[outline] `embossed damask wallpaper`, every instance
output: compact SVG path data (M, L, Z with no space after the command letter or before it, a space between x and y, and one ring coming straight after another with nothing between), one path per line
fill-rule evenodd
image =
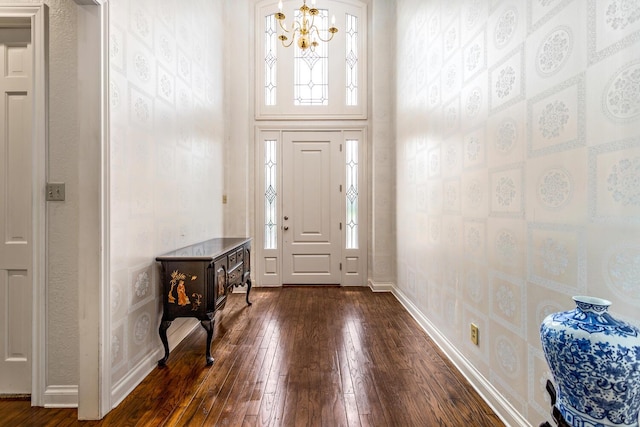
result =
M121 382L138 370L142 371L154 365L161 346L157 331L161 312L158 271L154 256L209 238L222 235L223 147L224 138L223 115L223 72L222 1L198 0L110 0L109 57L111 140L110 166L111 240L111 386L117 390Z
M640 62L640 2L633 0L478 0L451 1L397 0L397 121L398 287L498 391L534 426L548 417L550 404L543 387L549 375L539 341L539 324L548 313L573 309L572 295L586 294L612 300L611 313L640 326ZM469 323L480 327L480 346L473 345L469 338Z

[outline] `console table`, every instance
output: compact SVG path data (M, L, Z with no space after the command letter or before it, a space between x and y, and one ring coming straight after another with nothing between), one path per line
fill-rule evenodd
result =
M228 295L234 286L247 285L246 302L250 306L249 295L251 289L250 268L251 238L216 238L186 247L155 258L161 265L163 313L159 333L165 352L164 357L157 362L159 367L165 366L169 355L167 331L173 320L179 317L196 317L207 332L206 351L206 363L211 366L214 362L210 349L213 333L215 311L224 309Z

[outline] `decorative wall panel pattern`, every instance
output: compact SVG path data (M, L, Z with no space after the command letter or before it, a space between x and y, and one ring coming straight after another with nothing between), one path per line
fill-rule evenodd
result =
M485 69L487 64L486 29L482 28L478 34L466 45L463 51L463 78L465 83L477 75L481 71Z
M221 3L199 0L179 4L172 0L147 1L129 0L110 0L110 62L111 172L110 212L111 228L111 383L114 390L144 359L154 359L162 347L156 331L160 316L158 268L154 260L157 255L221 234L222 218L220 204L222 188L224 128L214 125L222 122L222 84L214 79L223 77L222 15L218 13Z
M572 309L571 295L585 294L610 299L619 317L640 325L640 199L637 189L640 178L640 97L638 79L640 72L640 8L637 1L615 0L483 0L441 1L397 0L397 158L412 159L415 170L410 176L399 166L397 175L398 249L398 287L532 426L549 419L550 403L544 389L549 373L540 348L539 325L548 313ZM471 344L468 334L470 322L480 326L480 346ZM419 86L404 84L419 79L418 72L426 74L426 83ZM420 140L422 154L416 157L415 142Z

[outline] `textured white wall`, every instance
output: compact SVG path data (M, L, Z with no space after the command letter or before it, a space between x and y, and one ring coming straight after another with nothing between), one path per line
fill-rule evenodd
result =
M159 270L154 256L223 234L222 191L224 187L223 54L223 2L206 0L177 1L173 0L110 0L110 51L111 229L111 381L114 388L143 363L152 363L161 347L157 331L161 314Z
M539 325L547 313L574 308L571 295L586 294L612 300L611 313L640 325L640 197L640 113L638 77L640 73L640 3L621 0L485 0L443 1L398 0L397 87L397 146L398 286L421 311L533 426L547 418L550 407L543 387L549 374L539 343ZM479 324L481 341L478 348L469 342L469 323Z
M77 132L77 39L76 4L70 0L51 0L43 2L49 6L49 81L48 182L66 182L66 200L62 202L48 202L47 207L47 244L46 325L46 386L72 386L78 384L78 300L77 296L79 263L78 256L79 224L78 196L78 172L79 150ZM19 1L14 3L38 3L31 1Z
M252 235L254 226L253 215L255 211L254 194L254 140L253 127L254 121L253 80L255 64L254 59L254 39L253 24L243 29L243 35L239 37L239 20L230 17L244 17L251 24L254 20L254 0L225 0L225 15L231 18L224 20L226 39L225 62L225 90L228 95L225 99L225 122L234 124L227 128L225 141L226 145L225 191L227 202L224 206L224 232L227 237L243 237Z
M393 32L395 28L395 0L371 1L369 8L370 20L369 28L374 29L368 33L369 49L369 67L370 95L369 104L370 118L369 181L370 196L369 209L370 216L368 278L373 286L396 283L396 209L394 197L396 191L395 166L395 111L394 96L395 88L392 83L395 77L393 54L395 47L395 38Z

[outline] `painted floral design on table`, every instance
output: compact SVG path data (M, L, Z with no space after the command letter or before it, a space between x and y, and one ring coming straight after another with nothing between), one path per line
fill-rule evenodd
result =
M186 306L192 303L188 295L188 291L185 282L188 278L191 282L197 280L198 276L184 273L176 270L171 273L171 287L167 296L168 303L176 303L180 306ZM193 310L197 310L201 302L202 295L193 293L192 296L196 294ZM174 289L176 292L176 296L174 296Z

